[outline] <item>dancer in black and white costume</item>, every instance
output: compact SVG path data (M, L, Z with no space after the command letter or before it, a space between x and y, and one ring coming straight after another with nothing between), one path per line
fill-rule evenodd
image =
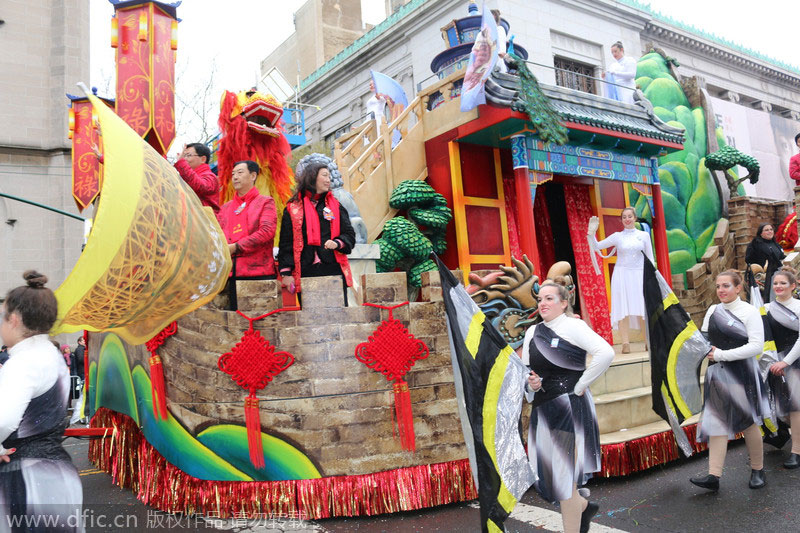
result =
M47 531L70 532L84 530L81 522L82 486L76 469L61 443L65 427L70 383L69 372L62 356L47 336L57 317L57 303L53 292L43 287L48 278L29 270L24 276L28 285L11 290L3 303L0 336L8 347L9 359L0 369L0 513L4 518L0 523L0 532L10 525L5 518L43 520L49 523ZM21 527L20 531L45 531L32 525Z
M523 361L531 370L526 387L526 399L533 403L528 439L528 452L531 465L538 477L534 487L545 500L560 503L565 533L588 532L591 519L598 510L598 505L583 498L576 489L601 467L599 433L593 400L588 388L610 365L614 355L613 348L581 320L565 315L569 306L567 288L548 281L540 287L538 311L544 322L533 326L526 332L522 355ZM593 356L590 365L586 365L587 354Z
M716 277L716 291L721 303L713 305L707 310L701 330L707 334L712 348L708 355L709 365L705 379L704 404L698 428L698 442L708 442L709 454L708 475L691 478L692 483L706 489L717 490L724 465L728 441L738 433L743 433L748 451L751 468L750 489L762 488L765 484L763 465L763 445L760 427L764 418L770 416L766 391L758 371L757 357L762 353L764 346L764 328L759 310L738 298L742 288L742 280L738 273L727 270Z
M788 421L792 429L792 444L790 456L784 464L785 469L794 469L800 467L800 338L797 331L800 326L800 300L793 297L797 282L795 270L786 267L773 274L772 285L775 299L766 305L770 327L775 341L778 354L778 361L772 364L767 378L775 408L777 417Z

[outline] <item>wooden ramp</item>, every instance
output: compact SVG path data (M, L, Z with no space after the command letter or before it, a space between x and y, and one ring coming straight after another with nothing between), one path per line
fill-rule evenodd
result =
M425 155L425 141L478 117L476 109L465 113L460 111L460 98L454 96L454 83L463 77L465 71L461 70L421 91L411 103L388 125L384 123L377 129L374 120L370 120L337 139L334 148L334 158L343 177L344 187L351 192L358 206L368 231L368 241L372 242L380 235L384 224L397 213L388 205L392 191L403 181L410 179L423 180L427 178L427 165ZM438 93L445 99L433 110L428 110L430 98ZM395 131L399 132L400 140L392 147Z

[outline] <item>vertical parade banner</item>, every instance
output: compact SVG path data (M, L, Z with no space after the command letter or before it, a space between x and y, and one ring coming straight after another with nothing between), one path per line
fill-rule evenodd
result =
M114 2L115 14L112 23L112 47L116 48L117 80L116 112L135 131L160 153L165 156L175 136L174 93L175 60L177 45L177 28L176 5L159 2L140 2L129 0Z
M87 97L78 97L67 94L70 100L69 115L69 136L72 140L72 195L80 212L86 209L95 199L99 193L101 184L102 168L101 160L97 153L101 146L101 138L97 123L96 114L91 103ZM100 98L101 102L113 109L114 101Z

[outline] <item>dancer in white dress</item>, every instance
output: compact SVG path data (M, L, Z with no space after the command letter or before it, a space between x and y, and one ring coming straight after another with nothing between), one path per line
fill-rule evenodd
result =
M621 215L624 230L613 234L598 242L595 236L599 223L598 217L591 217L588 227L588 235L591 246L596 251L606 248L615 247L618 258L614 267L611 282L611 317L612 327L619 330L622 346L622 353L630 353L629 334L629 327L642 330L646 313L643 294L643 251L651 262L654 262L651 241L649 233L635 229L636 215L634 208L626 206Z

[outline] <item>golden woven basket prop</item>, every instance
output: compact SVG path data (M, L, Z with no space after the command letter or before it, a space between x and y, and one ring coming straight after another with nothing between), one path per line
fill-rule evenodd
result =
M95 96L89 96L99 120L103 149L104 167L98 207L86 247L69 276L55 292L59 305L58 320L51 334L83 330L115 332L131 344L143 344L172 321L208 302L223 288L231 268L231 259L225 237L210 208L204 207L170 164Z

